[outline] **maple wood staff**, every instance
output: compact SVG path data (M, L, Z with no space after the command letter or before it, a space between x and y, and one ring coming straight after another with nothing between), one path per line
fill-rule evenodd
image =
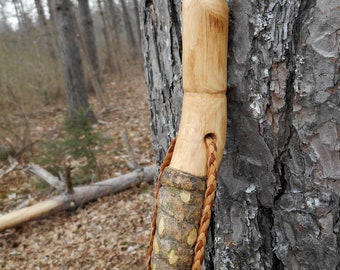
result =
M182 8L183 80L184 95L181 121L177 139L170 148L161 169L156 197L156 204L154 213L152 235L148 255L148 269L156 270L175 269L201 269L212 207L215 195L217 171L221 161L226 137L226 105L228 21L228 8L224 0L184 0Z

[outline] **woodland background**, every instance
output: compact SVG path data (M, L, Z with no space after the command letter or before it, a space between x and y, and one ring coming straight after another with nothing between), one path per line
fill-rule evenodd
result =
M27 1L17 0L9 1L1 0L0 5L0 154L0 215L26 205L30 205L57 194L56 190L27 169L30 163L35 163L59 178L65 177L65 158L70 159L72 164L72 180L74 185L91 183L130 172L138 167L155 163L150 141L148 103L142 65L138 19L138 1L119 0L73 1L71 11L76 21L77 43L81 58L81 67L85 74L85 81L89 102L89 109L94 112L97 121L89 123L79 111L79 127L68 123L69 107L66 97L65 86L60 57L60 44L57 40L53 1ZM149 236L149 220L152 203L153 188L145 183L140 187L110 197L106 197L70 212L66 212L0 232L0 269L144 269L145 251ZM80 5L88 1L91 16L84 21L80 13ZM95 46L97 66L91 61L86 42ZM94 37L90 38L84 31L87 25L93 26Z

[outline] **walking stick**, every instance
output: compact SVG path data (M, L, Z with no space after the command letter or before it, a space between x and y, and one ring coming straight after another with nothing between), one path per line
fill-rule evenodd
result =
M181 123L176 141L172 142L167 155L161 167L156 194L156 202L152 224L152 233L148 255L148 270L172 270L201 269L204 255L204 250L216 188L217 170L222 158L226 134L226 99L228 20L228 8L224 0L183 0L182 12L183 70L183 83L184 93Z

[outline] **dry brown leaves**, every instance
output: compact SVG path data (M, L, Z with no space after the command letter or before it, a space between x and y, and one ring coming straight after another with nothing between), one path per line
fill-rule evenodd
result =
M146 193L140 189L133 191L128 191L112 196L102 198L71 213L62 213L22 225L20 228L8 230L0 234L0 269L122 269L145 269L146 250L150 233L150 217L153 201L152 187Z
M153 201L153 187L146 186L111 196L102 198L72 212L64 212L25 224L18 228L0 232L0 269L123 269L145 269L146 252L150 231L150 218ZM113 139L98 156L98 161L102 169L101 179L106 179L130 172L126 161L129 157L120 132L126 129L137 160L142 167L154 163L150 139L148 106L144 79L142 71L132 70L130 75L118 83L107 77L104 86L109 107L105 109L92 97L90 101L97 116L104 124L97 124L95 128L104 136ZM0 206L0 213L8 212L29 196L39 200L52 195L38 193L30 183L32 175L22 170L26 164L21 162L17 168L0 180L1 191ZM66 110L60 106L45 108L32 114L31 121L32 139L42 138L50 140L57 136L62 125ZM39 149L33 149L33 156L39 154Z

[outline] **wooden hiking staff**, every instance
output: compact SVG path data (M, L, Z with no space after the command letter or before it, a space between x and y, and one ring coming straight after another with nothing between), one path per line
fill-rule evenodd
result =
M148 254L147 270L172 270L201 269L213 202L215 197L217 174L218 168L222 159L226 135L226 102L227 68L228 16L228 8L224 0L183 0L182 13L183 71L183 84L184 92L181 122L177 138L172 143L161 167L156 194L156 202L152 224L152 232Z

